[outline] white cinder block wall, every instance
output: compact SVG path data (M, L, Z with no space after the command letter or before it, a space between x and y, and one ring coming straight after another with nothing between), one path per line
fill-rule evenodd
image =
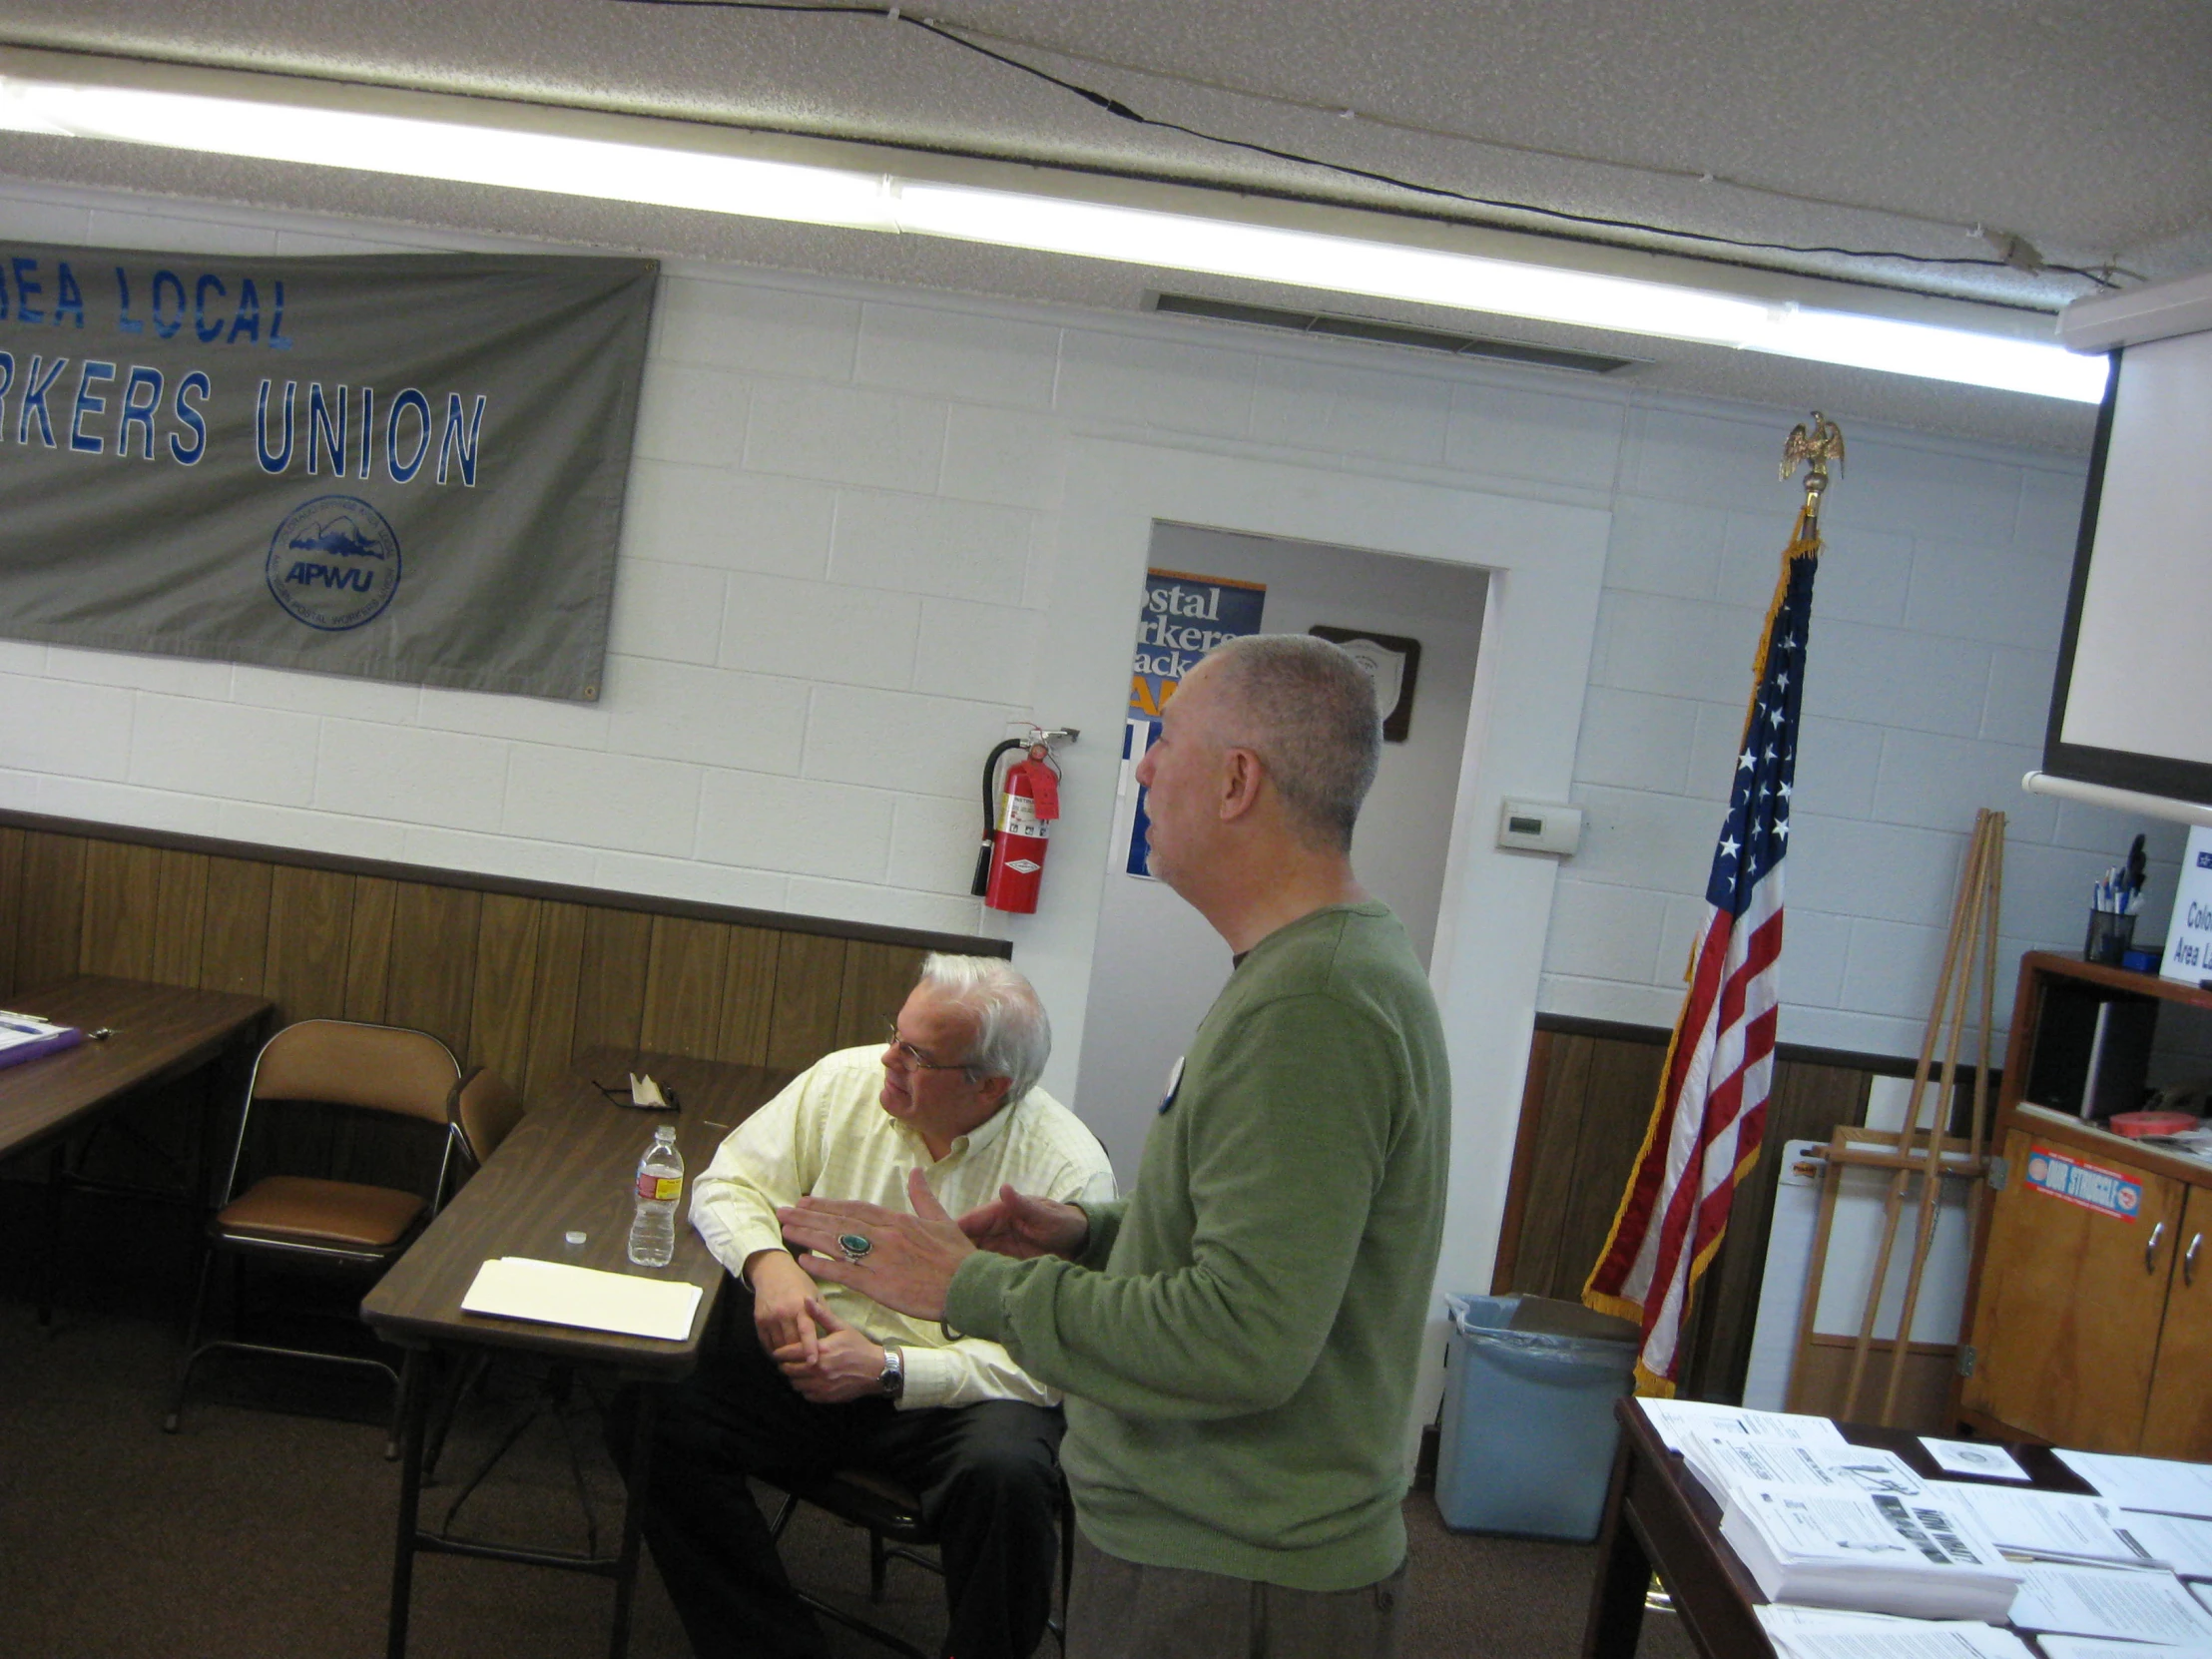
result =
M1668 1024L1729 778L1754 638L1793 506L1773 467L1794 411L1648 397L1624 386L1363 348L1335 349L1152 317L1107 316L680 265L663 283L637 445L604 701L594 708L0 641L0 804L36 812L702 900L961 931L986 925L966 891L974 838L973 775L985 748L1026 717L1052 591L1056 507L1070 438L1107 435L1361 475L1476 484L1485 490L1613 511L1613 537L1574 781L1590 819L1583 853L1562 868L1544 960L1544 1009ZM1894 1054L1916 1046L1965 832L1978 804L2012 814L2005 910L2008 945L2079 946L2084 889L2138 826L2021 796L2016 781L2037 756L2082 473L2081 462L1855 427L1818 594L1793 855L1784 1039ZM237 252L335 252L460 246L457 237L21 185L0 188L0 235L25 240ZM2180 837L2156 837L2168 886Z
M1937 979L1948 917L1977 807L2008 815L1996 1015L2004 1026L2022 949L2081 949L2091 884L2145 830L2154 865L2140 935L2161 942L2185 831L2021 792L2021 775L2039 764L2086 462L1867 429L1850 432L1847 467L1827 499L1794 799L1780 1033L1784 1041L1892 1055L1917 1053ZM1776 418L1760 410L1676 408L1631 431L1622 452L1604 594L1575 767L1575 798L1587 811L1584 850L1561 869L1546 952L1542 1005L1548 1011L1664 1026L1674 1019L1742 730L1751 658L1788 529L1772 489Z

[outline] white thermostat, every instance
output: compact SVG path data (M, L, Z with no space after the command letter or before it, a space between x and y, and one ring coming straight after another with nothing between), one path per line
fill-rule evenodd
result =
M1570 805L1507 800L1502 804L1496 844L1507 849L1535 851L1569 857L1578 850L1583 819L1582 810Z

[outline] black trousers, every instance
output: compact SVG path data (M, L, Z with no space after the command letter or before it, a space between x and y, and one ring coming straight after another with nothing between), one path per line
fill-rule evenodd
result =
M1063 1425L1060 1411L1009 1400L902 1411L879 1397L822 1406L802 1399L758 1346L745 1295L727 1298L726 1338L705 1355L697 1373L662 1395L642 1530L698 1659L827 1659L829 1650L813 1614L797 1599L745 1476L804 1478L855 1466L881 1471L918 1493L924 1516L938 1533L951 1621L942 1651L950 1659L1029 1659L1045 1629L1056 1568L1057 1450ZM630 1412L618 1409L612 1422L620 1457Z

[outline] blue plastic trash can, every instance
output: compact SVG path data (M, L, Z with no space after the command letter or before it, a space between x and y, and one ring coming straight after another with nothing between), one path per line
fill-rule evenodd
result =
M1564 1301L1523 1296L1447 1296L1449 1343L1435 1491L1437 1508L1449 1529L1589 1542L1599 1530L1618 1433L1613 1403L1630 1389L1639 1337L1638 1326Z

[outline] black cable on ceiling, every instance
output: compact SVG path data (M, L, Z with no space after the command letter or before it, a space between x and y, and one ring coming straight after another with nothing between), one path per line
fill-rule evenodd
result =
M616 0L621 4L674 8L820 14L884 20L912 27L973 54L1062 90L1117 118L1210 143L1437 199L1598 230L1637 233L1734 250L1896 262L1935 267L2021 269L2012 259L1929 256L1901 251L1783 243L1683 230L1631 219L1581 214L1531 203L1475 195L1190 127L1177 122L1145 116L1122 101L971 40L932 19L907 15L900 6L814 0ZM2036 270L2080 277L2104 288L2118 287L2108 272L2044 262Z

